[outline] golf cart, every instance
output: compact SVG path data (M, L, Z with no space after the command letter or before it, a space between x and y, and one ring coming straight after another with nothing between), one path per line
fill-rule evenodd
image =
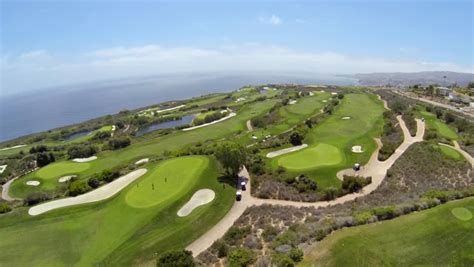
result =
M246 183L247 182L243 181L241 183L241 189L242 191L246 191Z
M241 201L242 197L242 195L241 191L237 191L236 194L236 201Z

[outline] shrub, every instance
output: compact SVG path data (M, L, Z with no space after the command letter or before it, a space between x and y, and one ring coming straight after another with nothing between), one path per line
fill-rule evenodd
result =
M288 256L284 254L280 253L275 253L272 258L272 262L273 266L282 267L291 267L295 266L295 262Z
M95 177L93 177L88 180L88 185L92 188L96 188L100 186L100 181Z
M212 247L217 253L218 258L226 257L227 256L229 251L229 247L227 245L223 240L220 239L213 243Z
M224 236L224 240L231 244L235 244L249 234L250 234L251 230L251 226L241 227L232 226L226 233Z
M295 262L300 262L303 258L304 254L302 250L298 248L293 248L289 251L288 256Z
M68 187L69 195L74 196L76 196L87 192L91 190L92 189L88 184L86 181L78 181L80 180L70 183Z
M73 146L69 148L67 152L69 157L69 159L80 158L85 158L89 157L93 155L98 151L97 147L93 146Z
M229 256L229 265L233 267L243 267L248 266L254 262L255 262L256 258L256 257L255 253L251 250L246 248L240 248L231 252Z
M298 131L293 131L289 138L289 142L294 146L297 146L302 145L303 140L304 138L303 134L302 134Z
M384 220L391 219L395 217L396 212L394 207L378 207L380 208L376 208L372 209L372 213L376 216L377 216L378 220Z
M31 206L39 203L50 199L49 195L43 192L33 192L26 197L24 201L29 206Z
M174 251L165 253L161 256L159 258L157 262L157 266L160 267L189 267L196 266L196 263L195 263L191 252L186 250L181 250L183 251Z
M0 214L6 213L11 211L12 210L8 203L4 202L0 203Z
M342 186L343 189L348 191L351 193L356 192L363 188L365 186L371 183L371 177L366 178L362 177L354 176L344 176Z
M37 145L39 146L35 146L30 149L29 153L31 154L47 152L48 151L48 147L44 145Z
M110 149L114 150L122 148L129 146L131 142L129 138L127 137L119 137L121 138L116 138L109 140L108 145Z
M266 242L268 242L273 241L276 237L278 235L279 231L278 229L270 225L267 225L264 229L262 233L263 240Z
M357 225L364 224L366 224L374 215L373 213L369 212L359 212L354 215L354 219Z

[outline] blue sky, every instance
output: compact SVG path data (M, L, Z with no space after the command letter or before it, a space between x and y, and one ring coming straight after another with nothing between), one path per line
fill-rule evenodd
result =
M240 2L223 2L108 1L37 1L33 2L17 1L1 1L1 58L2 90L20 90L100 79L185 71L243 70L276 71L303 71L333 73L440 70L472 71L474 58L473 45L473 1L456 2L450 1L367 1L331 1L323 2L269 1L254 3L250 1Z

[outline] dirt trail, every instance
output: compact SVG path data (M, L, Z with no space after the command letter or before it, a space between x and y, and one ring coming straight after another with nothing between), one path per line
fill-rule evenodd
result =
M412 137L409 132L401 116L396 116L404 135L404 141L388 159L382 162L378 160L378 151L381 146L380 140L376 139L377 144L379 149L374 152L367 164L363 166L361 171L358 172L359 175L372 177L372 183L363 188L360 192L348 194L331 201L307 202L300 202L270 199L262 199L256 198L250 195L251 188L250 177L246 168L244 166L239 175L245 178L248 182L247 191L243 191L241 202L235 202L233 206L223 219L198 239L185 248L192 252L194 256L198 255L209 247L217 240L223 236L226 232L244 212L247 207L266 204L299 207L312 207L317 208L340 204L347 202L366 195L376 190L386 176L387 171L400 156L414 143L423 141L425 126L421 120L417 119L417 131L416 136ZM338 172L338 177L345 173L353 172L352 168Z

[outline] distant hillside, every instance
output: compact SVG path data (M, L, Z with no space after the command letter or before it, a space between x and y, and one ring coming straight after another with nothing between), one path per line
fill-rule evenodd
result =
M361 85L376 86L383 86L389 84L398 87L403 87L416 84L428 85L429 84L437 84L445 86L448 86L456 83L461 86L466 86L470 81L474 81L474 73L463 73L443 71L431 71L429 72L403 73L399 72L395 73L379 73L357 74L351 75L351 77L358 79Z

